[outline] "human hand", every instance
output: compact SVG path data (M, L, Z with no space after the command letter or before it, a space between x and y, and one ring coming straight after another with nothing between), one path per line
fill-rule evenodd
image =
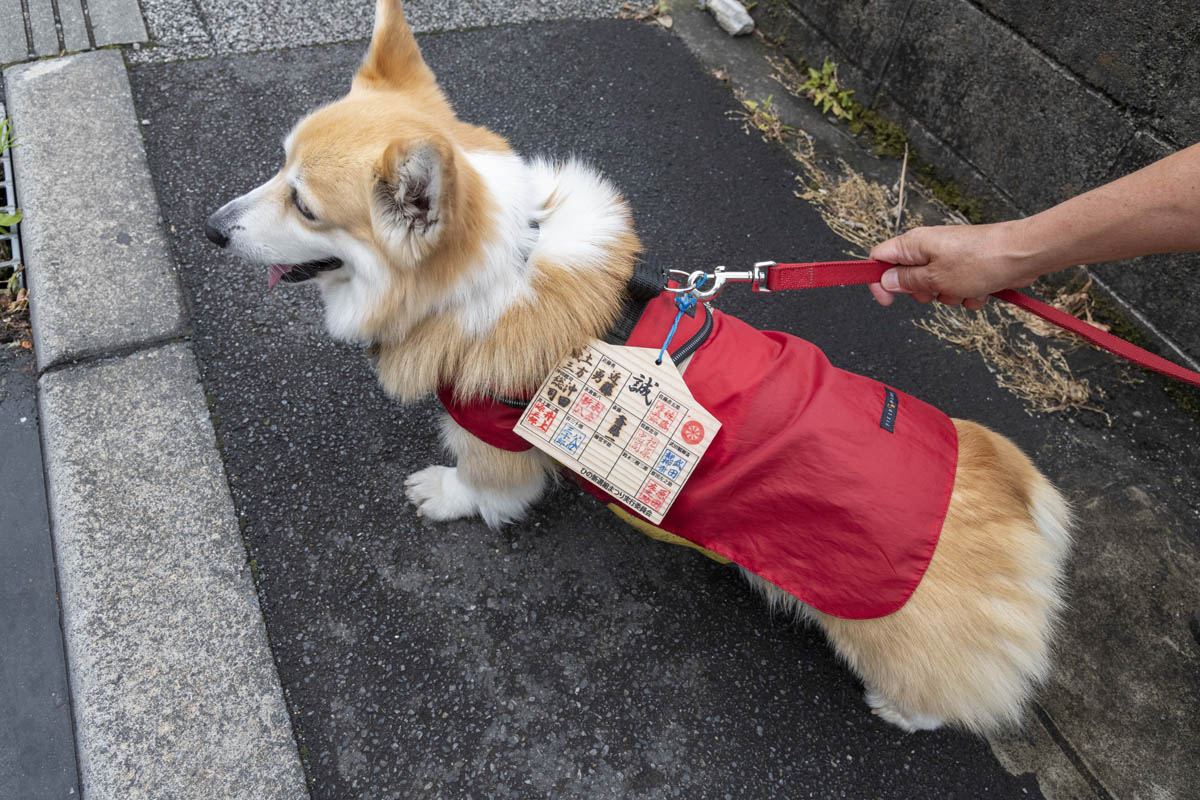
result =
M934 299L949 305L962 305L971 310L981 309L991 293L1002 289L1029 286L1041 273L1022 247L1022 220L990 225L971 226L961 225L917 228L879 244L870 253L871 259L898 265L884 273L881 283L870 284L870 290L880 305L889 306L897 293L908 294L919 302L927 303Z

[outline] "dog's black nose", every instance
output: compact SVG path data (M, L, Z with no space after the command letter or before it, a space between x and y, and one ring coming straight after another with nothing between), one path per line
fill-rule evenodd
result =
M204 228L205 234L208 239L219 247L224 248L228 245L229 239L228 235L215 227L212 223L211 217L206 223Z

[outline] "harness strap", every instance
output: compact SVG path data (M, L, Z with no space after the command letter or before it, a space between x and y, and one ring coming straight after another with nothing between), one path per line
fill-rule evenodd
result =
M1129 342L1058 310L1047 304L1010 289L994 292L992 296L1021 308L1080 336L1095 345L1127 360L1176 380L1200 387L1200 374L1152 353ZM769 291L878 283L884 272L896 265L872 260L776 264L768 269L767 286Z
M667 272L656 260L649 256L644 256L635 263L635 269L625 288L626 296L621 306L618 318L604 339L607 343L622 345L627 341L644 312L647 303L658 296L668 284Z

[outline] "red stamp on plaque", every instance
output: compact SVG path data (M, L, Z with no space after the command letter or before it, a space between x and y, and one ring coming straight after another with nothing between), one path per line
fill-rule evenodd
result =
M670 493L668 489L653 481L648 481L637 499L656 511L661 511L663 507L668 501Z
M681 430L681 436L684 441L691 445L695 445L699 443L704 439L705 433L702 423L692 420L684 424Z
M580 395L579 399L571 413L585 422L594 424L604 415L608 408L607 404L585 392Z
M646 461L652 461L660 446L660 442L656 436L644 430L638 430L629 445L629 449L640 458Z
M647 422L665 433L669 433L674 425L678 417L680 412L678 408L668 404L661 399L655 402L646 419Z
M547 433L556 416L556 411L552 409L542 402L536 402L530 410L528 415L525 420L526 425Z

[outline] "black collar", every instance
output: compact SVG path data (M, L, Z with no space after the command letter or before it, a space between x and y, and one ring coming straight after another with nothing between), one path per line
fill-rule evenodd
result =
M645 310L647 303L657 297L667 287L667 270L651 257L645 256L637 261L634 271L625 288L625 295L617 321L603 339L610 344L624 344L630 336Z

